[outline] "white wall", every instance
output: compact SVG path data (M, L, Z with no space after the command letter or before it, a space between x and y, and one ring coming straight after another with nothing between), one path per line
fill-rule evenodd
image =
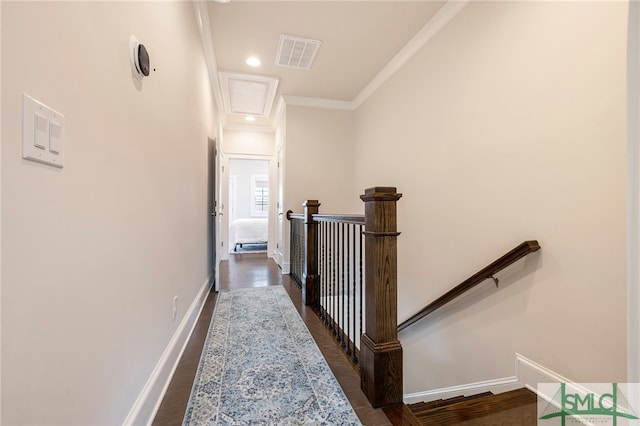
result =
M213 128L209 85L191 2L2 2L2 424L116 425L124 421L189 306L209 278L207 255L207 137ZM21 159L21 111L23 91L66 115L65 167L61 171ZM129 37L133 34L147 46L155 72L138 86L132 77L128 57ZM172 321L171 312L173 295L178 295L178 317Z
M2 329L2 224L2 153L2 149L0 149L0 332ZM0 424L2 420L2 368L1 370L2 362L2 340L0 335ZM0 97L2 93L2 43L0 39ZM0 36L2 33L2 2L0 2ZM2 102L0 102L0 129L2 129ZM0 148L2 145L2 133L0 130Z
M289 209L295 212L303 212L302 203L308 199L317 199L321 202L320 211L324 213L362 213L364 208L357 194L350 194L347 190L353 186L354 170L353 148L354 144L354 112L343 110L333 110L309 107L287 105L286 110L286 143L285 213Z
M275 154L275 138L273 132L263 132L259 131L224 129L224 144L222 148L226 154L264 155L271 156Z
M575 381L594 382L625 381L625 47L627 6L625 2L472 2L463 11L356 112L355 191L374 182L395 186L405 195L399 202L399 321L404 320L420 308L526 239L538 239L543 250L498 275L502 282L499 291L490 282L402 333L405 371L405 393L513 376L515 351Z

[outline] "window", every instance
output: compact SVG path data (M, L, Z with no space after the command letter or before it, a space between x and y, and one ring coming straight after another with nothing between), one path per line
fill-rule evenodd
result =
M251 193L251 216L267 216L269 207L269 181L267 175L260 175L252 174L251 177L252 188Z

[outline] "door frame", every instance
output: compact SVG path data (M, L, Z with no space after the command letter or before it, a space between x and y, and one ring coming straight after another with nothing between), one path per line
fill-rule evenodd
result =
M213 287L217 292L219 279L218 272L218 258L217 253L218 237L217 202L217 175L218 171L217 164L217 157L218 151L216 138L209 137L207 143L208 162L207 171L207 210L208 208L207 217L208 223L207 254L209 265L210 278L213 282Z
M285 150L284 144L280 144L276 153L276 174L277 178L276 185L277 190L276 197L276 239L277 243L274 249L274 258L281 269L283 274L289 274L289 264L287 256L288 251L287 249L288 243L285 238L286 222L284 207L284 198Z

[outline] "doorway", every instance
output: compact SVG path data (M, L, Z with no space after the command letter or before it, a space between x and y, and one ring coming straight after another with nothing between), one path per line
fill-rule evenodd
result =
M229 254L234 254L250 252L266 252L268 241L270 196L269 165L269 160L247 159L241 159L231 158L229 162L229 197L228 201L229 223L229 240L227 245Z

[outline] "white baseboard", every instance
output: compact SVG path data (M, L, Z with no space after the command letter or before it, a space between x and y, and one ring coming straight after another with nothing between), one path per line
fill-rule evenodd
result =
M459 396L468 396L489 391L495 393L500 393L515 389L522 387L515 376L504 378L466 384L426 391L406 394L403 395L403 401L407 404L419 402L428 402L433 400L442 399Z
M208 295L212 284L212 276L202 286L175 332L129 413L122 424L126 426L133 425L151 425L177 366L195 326Z
M516 353L516 375L523 386L536 393L538 393L537 388L537 383L565 383L577 386L574 382L563 376L533 361L518 353Z
M281 266L282 275L283 274L289 274L290 272L290 263L288 262L283 262Z
M515 353L515 374L514 376L490 380L419 392L404 394L403 399L405 403L426 402L438 399L444 399L457 396L468 396L488 391L495 393L500 393L520 388L525 387L537 394L537 383L565 383L577 386L574 382L533 361L518 353Z

